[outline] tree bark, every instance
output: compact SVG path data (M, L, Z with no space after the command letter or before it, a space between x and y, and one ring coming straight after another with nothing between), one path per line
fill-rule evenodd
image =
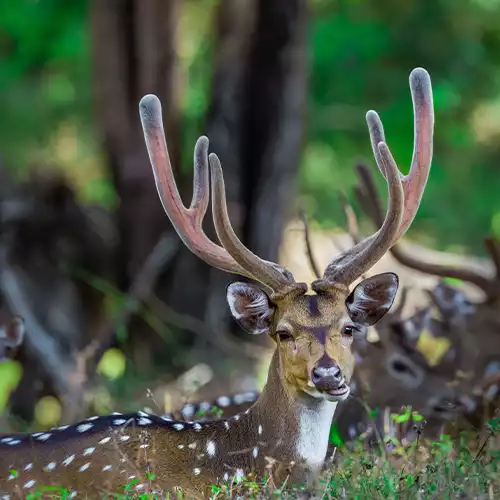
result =
M263 259L277 261L283 231L296 195L296 179L302 142L306 96L306 42L307 0L224 0L221 5L218 21L218 43L214 69L212 99L207 119L207 130L212 150L218 154L223 165L230 216L236 231L247 245ZM208 310L208 316L214 329L227 328L228 315L212 314L223 301L224 283L229 280L213 270L209 295L214 306Z
M303 130L306 86L305 48L306 0L222 0L218 10L216 43L211 99L206 125L211 150L218 154L223 164L230 216L236 231L247 244L263 258L276 261L282 234L295 193L295 182ZM177 2L160 0L94 0L93 17L94 69L97 118L104 137L104 147L114 178L120 201L117 216L121 241L121 254L117 262L117 276L123 276L120 286L126 288L160 236L170 225L164 214L156 192L138 116L138 100L146 93L156 93L162 102L166 134L173 166L179 165L179 114L177 106L175 40ZM234 278L216 270L211 270L182 247L168 273L164 273L158 287L158 295L172 310L203 320L207 326L206 332L214 332L215 338L208 338L209 333L197 333L198 354L206 360L209 352L219 357L224 351L217 346L217 336L230 329L224 293L225 285ZM180 339L192 342L192 332L184 331L180 324ZM207 233L214 237L212 222L207 219ZM193 183L190 172L188 182Z
M178 1L174 0L94 0L91 21L93 47L94 85L96 116L102 132L104 149L112 172L119 198L117 217L121 241L121 254L117 263L117 273L122 278L121 287L127 287L149 254L168 224L156 191L139 119L138 103L145 94L154 93L160 98L163 107L164 125L173 166L178 165L179 154L178 125L179 116L176 83L176 66L175 39Z

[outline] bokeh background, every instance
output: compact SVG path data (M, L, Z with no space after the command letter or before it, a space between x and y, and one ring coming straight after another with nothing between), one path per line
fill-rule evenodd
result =
M243 241L264 259L289 261L293 270L309 277L297 214L303 208L309 218L317 253L336 252L331 236L345 232L345 217L337 192L344 191L359 211L351 192L356 180L354 166L361 161L375 169L365 119L366 110L375 109L381 115L391 149L403 172L407 172L413 148L413 115L407 76L414 67L426 67L432 78L435 109L434 159L424 201L407 238L441 251L483 256L483 237L500 234L500 1L494 0L122 0L21 0L0 3L0 198L1 231L0 318L5 324L13 314L20 314L26 321L26 338L14 361L2 365L0 378L1 428L41 427L95 413L146 406L164 412L185 399L258 388L268 359L268 339L248 339L228 317L224 291L231 277L207 267L181 245L159 202L140 126L138 104L141 97L152 92L161 98L168 146L182 196L188 205L191 194L193 149L197 136L206 133L223 164L231 221ZM214 236L209 216L205 230ZM361 218L363 231L374 229Z

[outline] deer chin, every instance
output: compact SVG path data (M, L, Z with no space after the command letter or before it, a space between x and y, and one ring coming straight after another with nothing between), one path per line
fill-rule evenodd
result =
M350 388L345 382L336 389L324 390L319 390L315 387L309 387L304 390L307 394L317 399L323 399L330 402L340 402L346 400L350 394Z
M330 401L343 401L347 399L350 393L350 387L345 383L338 388L333 390L329 390L324 393L325 394L325 398L329 400Z

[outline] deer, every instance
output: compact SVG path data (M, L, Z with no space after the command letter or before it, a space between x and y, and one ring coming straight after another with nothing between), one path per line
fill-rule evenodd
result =
M476 410L479 404L477 398L461 393L456 374L470 370L473 353L459 335L454 337L452 325L442 322L436 312L449 311L453 304L465 313L469 310L470 304L445 282L428 292L432 300L429 304L418 309L406 319L401 316L409 289L403 289L404 294L397 309L389 311L383 319L375 326L379 337L378 341L352 343L356 366L351 383L350 397L336 411L333 420L342 439L347 443L360 437L367 446L379 446L381 440L388 441L389 448L393 443L387 438L396 437L403 443L413 442L418 436L425 440L437 440L450 423ZM210 421L244 412L258 399L260 392L243 392L231 395L222 395L211 401L190 402L167 416L187 420L194 417ZM391 414L399 411L404 407L409 407L424 418L424 422L410 419L399 428L391 418ZM335 443L329 443L328 457L334 453ZM375 417L370 415L370 410L378 410Z
M471 421L477 425L480 420L479 414L485 411L500 394L500 316L498 307L500 303L500 243L495 237L489 237L484 240L486 250L492 261L495 273L489 276L466 266L453 266L429 261L414 255L400 242L391 248L390 252L397 261L408 268L427 274L458 279L463 282L473 285L483 293L484 299L480 301L472 301L464 291L441 280L434 289L427 291L431 307L427 309L425 321L427 330L435 335L449 338L453 342L460 342L463 346L461 351L468 362L467 373L455 382L461 385L463 391L476 401L468 413ZM362 164L357 166L360 182L356 189L356 195L365 214L375 223L380 220L381 212L380 200L376 191L374 180L368 168ZM415 344L417 338L410 324L402 324L399 338L407 347Z
M276 263L261 259L242 243L231 226L226 203L223 173L220 161L215 153L208 154L209 139L202 135L195 144L193 194L189 209L183 204L176 186L164 133L160 100L152 94L144 95L139 104L141 122L159 196L166 213L182 241L197 256L214 268L252 280L232 282L226 292L229 309L235 321L251 335L268 335L275 345L265 386L255 404L242 414L210 422L178 421L142 412L91 417L79 423L39 433L0 436L0 494L8 498L27 493L46 485L66 488L70 496L95 495L96 491L113 491L132 481L131 492L182 492L189 498L207 496L213 483L240 483L244 478L267 479L271 485L314 485L326 456L331 421L338 405L348 398L354 366L353 340L379 321L390 310L397 293L399 281L396 274L388 272L372 276L352 285L407 232L419 207L431 166L434 118L430 75L422 68L415 68L409 78L414 111L414 152L409 174L401 174L386 142L372 143L376 161L387 182L388 204L384 221L377 231L329 263L321 278L309 284L296 282L291 272ZM209 180L211 188L213 222L220 245L210 240L201 227L209 202ZM381 122L378 114L371 110L366 115L370 136Z
M0 332L0 362L4 362L15 357L19 348L22 344L24 340L25 330L25 324L23 318L17 315L14 315L7 324L1 327Z

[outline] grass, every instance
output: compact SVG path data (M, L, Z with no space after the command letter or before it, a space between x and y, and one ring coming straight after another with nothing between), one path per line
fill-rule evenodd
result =
M378 448L367 449L361 438L351 443L347 446L341 445L335 449L334 463L322 476L318 491L314 498L355 500L374 499L392 500L435 499L463 499L492 500L500 497L500 417L489 422L482 437L472 437L463 432L453 439L450 435L443 435L438 441L428 441L423 435L411 444L404 446L393 438L379 443ZM242 480L239 484L212 486L211 499L222 500L233 498L263 499L272 498L276 499L309 498L304 490L288 488L286 484L278 490L270 487L265 481L260 483ZM135 480L122 487L120 492L99 496L104 500L163 500L164 496L132 493ZM48 498L69 500L69 492L55 488L48 489L40 488L39 492L29 495L26 499ZM154 486L154 476L150 476L150 484Z

